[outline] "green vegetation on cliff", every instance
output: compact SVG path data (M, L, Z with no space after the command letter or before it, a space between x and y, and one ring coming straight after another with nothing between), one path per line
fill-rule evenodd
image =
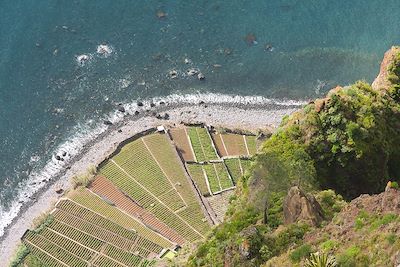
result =
M322 239L310 243L304 236L332 222L338 224L337 215L345 204L343 199L350 200L364 193L378 193L383 191L388 181L400 181L400 103L400 54L395 54L387 68L388 75L384 77L391 85L386 88L373 88L365 82L358 82L350 86L336 88L330 91L326 98L310 102L299 111L283 119L281 126L273 136L264 143L260 153L256 156L250 172L239 181L236 196L232 201L224 223L220 224L191 257L187 263L191 266L247 266L271 266L282 266L295 265L308 258L316 250L324 249L328 252L337 254L337 261L340 266L356 266L359 261L366 266L388 262L363 253L360 248L362 244L340 250L336 240ZM296 184L306 192L315 196L321 206L325 220L321 226L311 226L301 223L283 224L283 200L289 188ZM372 214L369 218L378 218L376 222L368 221L377 227L372 232L385 223L400 222L392 216ZM395 243L399 236L387 235L385 243ZM355 225L364 225L365 221L354 220ZM274 262L274 257L281 260Z

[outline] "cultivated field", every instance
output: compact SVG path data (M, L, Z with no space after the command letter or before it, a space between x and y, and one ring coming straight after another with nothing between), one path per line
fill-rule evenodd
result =
M207 129L200 127L188 127L187 130L189 137L194 152L196 156L197 162L204 162L212 160L216 160L219 159L214 147L213 148L213 143L207 130Z
M231 156L250 155L256 153L256 137L228 134L213 134L212 138L207 129L202 127L181 127L169 129L169 134L163 133L148 134L125 145L112 157L108 159L100 166L94 179L85 187L81 187L69 193L58 202L51 214L39 228L27 231L22 239L23 243L29 251L24 263L40 262L45 266L61 266L134 267L151 266L157 263L167 251L174 251L176 247L188 242L194 242L206 237L211 228L212 221L209 214L216 214L217 222L222 218L236 183L249 167L251 161ZM230 156L222 160L220 157ZM210 206L203 204L208 201Z
M189 138L187 134L186 128L182 127L184 128L174 128L170 130L170 133L173 140L178 150L181 154L184 160L187 161L196 161L196 160L193 153Z
M235 157L244 156L250 156L255 155L257 150L256 143L256 137L252 136L233 134L228 134L212 133L212 137L219 154L221 157L232 156L237 156Z

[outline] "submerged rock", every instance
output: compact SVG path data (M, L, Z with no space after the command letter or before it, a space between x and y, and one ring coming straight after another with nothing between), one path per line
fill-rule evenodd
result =
M106 120L102 122L104 123L104 124L109 126L114 124L109 120Z
M200 72L196 69L192 68L188 70L187 73L188 76L193 76L199 73Z
M204 80L205 79L205 75L204 74L200 72L199 74L198 72L197 78L200 80Z

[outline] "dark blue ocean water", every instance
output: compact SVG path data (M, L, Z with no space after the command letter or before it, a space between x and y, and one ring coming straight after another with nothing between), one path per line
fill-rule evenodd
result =
M100 118L114 110L119 102L127 103L139 99L176 93L211 92L295 99L317 97L338 84L345 85L359 79L370 81L376 76L383 53L391 46L400 43L400 17L395 13L400 7L399 0L337 0L294 0L166 1L156 0L138 1L115 0L79 1L75 0L29 1L0 1L0 222L0 233L12 216L10 210L21 195L20 191L28 177L40 173L59 145L65 142L84 125L95 125L102 122ZM183 75L191 67L199 68L206 77L204 81ZM107 57L99 55L95 51L99 44L107 44L114 51ZM76 56L86 54L91 59L81 67L76 60ZM172 80L167 73L174 68L179 76ZM161 19L157 15L166 15ZM185 59L191 62L185 65Z

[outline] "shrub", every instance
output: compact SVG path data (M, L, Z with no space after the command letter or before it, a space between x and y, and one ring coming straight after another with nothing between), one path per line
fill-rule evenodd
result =
M342 267L355 267L356 265L356 259L359 255L361 250L360 249L360 248L354 245L350 247L346 250L346 251L338 256L337 263Z
M328 189L330 190L324 190L319 192L316 196L317 201L319 202L323 210L326 219L332 219L334 215L342 210L342 209L346 204L346 203L343 199L343 198L340 194L336 194L334 190Z
M290 258L293 263L299 262L302 259L307 257L311 254L311 250L312 250L310 245L308 244L304 244L294 250L290 253Z
M46 227L51 224L51 223L54 219L55 218L51 215L45 214L47 213L42 213L39 217L35 218L33 222L34 231L37 233L39 233Z
M29 249L23 244L21 244L17 249L16 253L13 259L11 260L10 267L16 267L21 266L25 258L29 253Z
M337 263L334 257L323 253L317 252L312 254L311 254L310 258L306 260L305 267L333 267L337 266Z
M324 242L320 245L321 249L325 252L328 252L332 250L337 247L339 243L337 241L333 240L328 240Z
M391 245L392 245L396 242L397 238L398 237L394 234L392 233L386 236L386 238L387 242Z
M390 188L393 188L398 190L399 188L399 184L395 181L391 182L390 183Z
M88 186L90 182L94 179L96 173L96 169L94 166L90 166L85 173L73 176L71 179L72 185L74 189L79 188L77 187L82 186L84 187Z
M272 258L273 254L272 250L267 245L263 245L260 249L260 251L259 251L261 259L265 262Z

